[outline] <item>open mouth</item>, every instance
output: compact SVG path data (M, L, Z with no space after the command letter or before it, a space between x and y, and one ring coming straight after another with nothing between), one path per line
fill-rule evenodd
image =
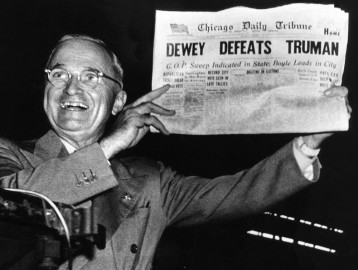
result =
M88 108L89 107L85 104L81 102L73 102L67 101L65 102L61 102L60 105L61 109L68 110L87 110Z

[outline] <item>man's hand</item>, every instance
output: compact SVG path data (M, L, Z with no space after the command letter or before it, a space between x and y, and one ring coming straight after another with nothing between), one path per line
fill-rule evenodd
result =
M342 86L334 86L324 91L323 94L328 98L344 98L346 103L347 111L350 118L350 115L352 111L352 109L349 104L348 99L348 89ZM324 140L334 134L332 133L316 133L318 134L313 134L305 136L303 136L303 139L307 146L312 149L319 149Z
M99 142L108 160L119 152L134 146L139 142L148 131L150 126L152 126L159 130L163 134L168 135L169 133L163 123L156 117L152 115L152 113L162 115L171 116L175 114L175 110L167 110L153 103L152 101L158 98L169 90L170 86L168 84L143 96L131 104L125 106L118 116L114 124L110 133Z

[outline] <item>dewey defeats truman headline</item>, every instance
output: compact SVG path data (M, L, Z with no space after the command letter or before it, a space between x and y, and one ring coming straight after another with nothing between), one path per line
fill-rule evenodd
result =
M270 54L272 42L269 40L237 40L233 41L221 41L219 51L220 55L250 54ZM288 54L299 54L303 53L307 54L326 55L334 55L338 56L339 46L339 42L327 42L304 40L286 40L288 52ZM192 56L203 55L205 44L205 42L195 42L193 43L167 43L167 50L166 56L169 57Z

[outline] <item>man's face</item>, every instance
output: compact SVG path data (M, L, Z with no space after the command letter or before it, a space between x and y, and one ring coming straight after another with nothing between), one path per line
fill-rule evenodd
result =
M68 40L59 46L47 68L51 69L55 66L65 70L72 74L72 77L68 84L60 88L54 86L49 82L46 83L44 97L44 108L48 118L53 128L60 136L75 142L96 142L102 135L104 131L105 125L111 113L116 95L115 84L111 81L101 77L97 87L93 89L86 89L78 79L78 74L85 70L91 69L97 70L113 77L114 74L110 57L98 44L88 41Z

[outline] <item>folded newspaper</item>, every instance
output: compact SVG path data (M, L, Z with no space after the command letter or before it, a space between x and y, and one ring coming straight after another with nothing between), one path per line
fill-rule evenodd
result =
M156 11L152 85L154 89L170 83L171 89L155 102L163 107L176 110L176 116L159 116L170 132L181 134L241 134L264 133L297 133L335 131L343 131L348 129L348 115L344 98L328 98L323 95L323 91L334 85L341 85L344 67L348 34L348 14L332 5L310 4L292 4L268 9L256 9L244 7L236 7L217 12L184 12Z

